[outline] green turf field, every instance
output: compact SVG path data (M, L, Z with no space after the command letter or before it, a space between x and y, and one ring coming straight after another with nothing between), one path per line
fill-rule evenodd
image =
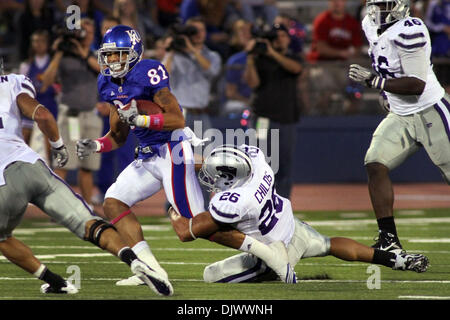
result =
M275 282L244 284L207 284L202 281L203 268L208 264L239 252L202 239L182 244L173 231L167 218L140 218L146 238L158 260L169 274L175 292L172 297L159 297L145 286L135 287L116 287L115 281L132 275L128 267L116 258L87 242L80 240L65 229L46 220L24 220L13 235L30 246L35 254L53 270L67 278L75 274L73 270L79 270L81 291L76 295L65 296L57 295L43 295L38 291L42 283L0 256L0 300L64 299L105 300L175 299L180 300L248 300L297 300L321 299L330 300L368 300L450 299L450 210L433 209L401 211L395 213L398 232L404 247L411 252L421 252L430 258L430 266L427 272L419 274L412 272L396 271L380 266L379 272L380 288L369 289L368 282L374 286L376 274L371 271L369 264L342 261L333 257L313 258L301 260L295 269L300 282L292 285ZM372 244L377 231L376 222L371 212L302 212L295 215L313 226L320 232L329 236L346 236L368 245Z

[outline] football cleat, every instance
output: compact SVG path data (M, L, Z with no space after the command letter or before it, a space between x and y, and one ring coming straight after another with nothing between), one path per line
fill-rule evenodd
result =
M139 276L134 275L130 277L129 278L117 281L116 284L118 286L134 286L145 285L147 284L138 277Z
M379 235L378 238L375 238L376 243L371 247L373 248L385 251L389 251L397 254L402 253L403 249L397 236L394 235L390 233L383 231L379 231Z
M131 267L132 272L137 276L151 288L156 294L162 295L169 296L173 294L173 288L171 284L168 279L167 275L156 271L148 266L148 265L141 260L137 259L132 262Z
M66 286L61 288L56 288L47 283L43 284L40 289L41 293L48 294L48 293L61 294L74 294L78 293L78 289L73 285L69 282L66 281Z
M264 261L267 265L269 267L276 273L282 282L289 283L297 283L296 275L294 269L291 265L288 260L288 255L286 247L282 241L275 241L267 246L272 249L273 254L273 258L270 259L270 261Z
M408 270L420 273L424 272L428 269L429 261L427 257L421 254L409 254L404 251L398 255L397 253L395 264L392 268L394 270L401 270L403 271Z

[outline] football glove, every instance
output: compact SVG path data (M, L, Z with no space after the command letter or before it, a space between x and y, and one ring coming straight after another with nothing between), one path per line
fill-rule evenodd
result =
M65 166L68 161L69 157L67 149L63 144L61 147L55 148L52 147L51 150L51 154L53 159L56 159L57 165L60 168Z
M362 84L369 88L376 88L382 90L384 89L385 79L375 75L368 69L357 64L351 64L349 70L349 78L354 81Z
M130 125L136 126L136 121L139 114L138 111L137 104L136 100L133 99L130 104L130 107L126 109L120 109L122 108L117 109L119 117L121 121Z
M97 150L97 144L94 140L88 139L77 140L76 149L77 155L80 160L82 160L86 158L91 154L96 152Z

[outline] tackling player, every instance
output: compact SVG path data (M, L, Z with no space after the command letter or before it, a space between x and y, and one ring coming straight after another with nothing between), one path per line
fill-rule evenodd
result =
M98 79L98 89L102 100L110 103L110 131L103 137L96 140L82 140L77 142L77 152L79 157L83 158L95 152L106 152L119 148L125 141L130 131L134 133L139 141L139 158L122 171L116 181L106 192L103 207L106 215L138 257L152 267L169 284L168 276L165 270L160 266L143 236L142 229L136 217L130 209L134 204L151 196L163 188L170 204L185 217L190 218L204 211L204 202L196 174L192 148L195 138L191 129L186 128L182 111L176 99L170 91L169 76L164 66L157 60L142 60L143 48L140 36L135 30L127 26L119 25L108 30L105 35L99 53L99 63L103 67ZM155 115L139 115L136 100L146 100L153 101L163 109L163 113ZM217 233L210 240L226 245L232 246L241 232L231 231L225 234ZM139 277L133 276L117 282L117 285L139 285L144 283ZM271 248L255 245L257 255L261 252L272 252ZM282 276L290 271L283 266ZM253 248L248 249L253 252Z
M427 28L421 19L409 16L409 0L367 0L367 15L362 22L362 26L369 43L369 52L375 72L355 64L350 66L349 78L370 88L379 89L386 97L390 112L375 131L364 161L368 175L368 186L372 204L377 219L379 230L378 241L372 246L384 250L401 251L402 247L398 238L393 215L394 194L389 172L401 164L423 146L432 161L440 170L446 182L450 184L450 98L438 81L434 73L430 58L431 52L431 42Z
M246 235L241 240L240 249L252 245L252 237L269 246L281 241L282 245L278 246L279 252L278 259L285 259L292 268L303 258L331 255L346 261L358 261L383 265L396 270L426 271L428 264L428 258L420 254L395 253L372 248L347 238L337 237L330 238L320 234L307 224L294 217L290 201L277 194L274 185L274 174L264 155L260 149L245 145L238 147L225 145L215 148L204 161L199 174L200 181L216 193L210 202L209 210L189 219L180 215L173 208L169 209L169 215L174 229L182 241L189 241L199 238L206 238L219 230L231 226ZM205 268L203 277L205 282L243 282L266 279L271 270L266 264L272 263L270 255L266 261L248 253L242 253L210 265Z
M131 267L132 272L148 285L155 292L165 295L171 294L172 290L157 273L138 258L130 247L125 245L113 225L94 215L84 200L78 195L46 165L42 158L24 142L21 129L21 119L23 115L37 122L40 129L49 140L52 150L52 155L56 158L59 167L63 167L68 162L68 154L54 118L50 111L35 99L36 91L30 79L22 75L10 74L0 76L0 242L0 251L9 260L46 283L41 286L41 293L52 293L73 294L79 292L76 287L51 271L34 256L30 248L12 235L13 230L19 225L29 203L36 205L58 223L64 226L83 240L87 240L99 247L117 256Z

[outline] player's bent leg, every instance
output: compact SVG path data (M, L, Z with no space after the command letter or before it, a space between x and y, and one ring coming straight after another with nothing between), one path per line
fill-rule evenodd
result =
M254 281L264 274L271 272L271 269L267 267L265 263L260 259L251 254L246 253L242 253L217 262L216 262L205 267L203 275L204 281L208 283L231 283L250 282Z
M131 211L129 206L121 201L117 199L109 197L105 199L103 206L105 216L106 216L118 231L120 235L127 245L131 247L137 243L144 240L143 233L141 226L135 215Z

